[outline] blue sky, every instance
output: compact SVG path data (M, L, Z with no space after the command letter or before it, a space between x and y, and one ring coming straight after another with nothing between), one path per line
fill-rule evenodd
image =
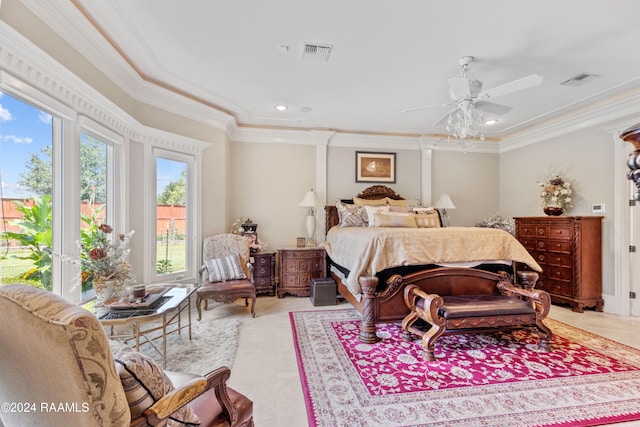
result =
M2 189L2 198L24 198L29 196L25 189L20 188L17 183L20 179L20 173L26 172L24 165L30 161L31 153L39 153L44 146L51 144L51 116L37 109L6 94L0 93L0 178Z
M20 174L26 172L25 164L31 160L31 153L40 153L42 148L51 144L52 127L51 122L51 116L28 104L0 92L0 177L1 191L0 196L4 198L26 198L30 196L29 191L19 186L18 182L21 178ZM180 177L181 168L184 164L171 161L158 161L158 193L161 193L164 186L170 182L175 181Z

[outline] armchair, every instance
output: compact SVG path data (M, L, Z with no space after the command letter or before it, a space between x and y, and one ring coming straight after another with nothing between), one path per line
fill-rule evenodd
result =
M198 321L202 316L201 306L204 301L204 309L208 310L208 299L227 304L241 298L245 298L245 306L249 305L249 297L252 301L250 310L252 317L255 317L256 290L253 281L253 267L250 261L250 251L248 239L240 235L228 233L208 237L203 240L203 264L199 271L199 285L196 291L196 305L198 312Z
M159 397L149 396L150 406L140 407L139 402L129 402L109 342L99 321L92 313L50 292L27 285L1 285L0 291L0 346L3 350L0 360L0 402L16 402L16 411L6 410L0 412L0 425L9 426L131 426L164 425L176 411L188 404L203 426L253 426L253 402L225 384L231 372L224 366L202 377L183 373L164 372L171 382L167 387L174 389ZM151 383L167 382L158 366L159 378L150 378Z

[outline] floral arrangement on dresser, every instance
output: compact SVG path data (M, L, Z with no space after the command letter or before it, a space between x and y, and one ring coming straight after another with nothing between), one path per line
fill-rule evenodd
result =
M515 230L515 222L512 218L504 218L498 213L493 216L486 218L476 224L476 227L491 228L495 228L504 230L510 233L510 234L514 234Z
M258 225L252 222L250 218L245 219L242 217L240 217L232 224L230 232L233 234L239 234L244 236L249 239L249 246L252 253L260 251L265 249L269 246L267 243L258 239L257 230Z
M544 212L550 215L559 215L568 210L572 207L572 201L573 189L571 181L560 174L551 174L544 179L538 182L541 189L540 195Z

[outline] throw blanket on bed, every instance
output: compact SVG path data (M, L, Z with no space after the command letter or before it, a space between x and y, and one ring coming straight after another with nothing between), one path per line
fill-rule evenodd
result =
M326 241L323 245L329 257L339 265L347 268L350 272L345 283L355 295L359 295L361 291L358 281L359 276L367 275L371 276L385 269L398 266L466 262L480 262L506 260L524 263L539 273L542 269L522 245L510 233L499 229L472 227L416 228L333 227L328 233Z

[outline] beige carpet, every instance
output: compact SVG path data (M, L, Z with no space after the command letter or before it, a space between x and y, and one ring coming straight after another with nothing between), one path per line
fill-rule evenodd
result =
M232 368L236 353L241 322L235 319L214 319L212 320L192 321L192 340L188 340L188 330L184 329L179 333L170 334L167 339L167 370L203 375L221 366ZM146 344L141 350L162 365L162 355ZM156 341L157 345L161 348L162 342Z

